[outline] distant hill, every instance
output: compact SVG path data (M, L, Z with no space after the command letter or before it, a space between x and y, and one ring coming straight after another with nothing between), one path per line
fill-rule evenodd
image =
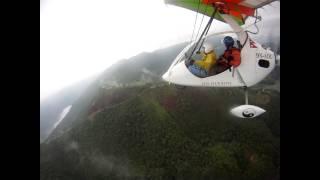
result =
M152 83L161 81L161 75L164 74L171 64L171 63L180 52L188 43L182 43L177 45L172 46L149 53L142 53L130 58L130 59L123 60L108 68L102 76L100 82L111 86L115 84L120 85L127 85L131 84L132 85L139 82Z
M59 117L63 110L65 108L70 105L72 105L75 100L79 98L82 93L89 85L93 80L95 78L90 78L82 81L73 85L63 89L55 94L41 101L40 106L40 142L42 142L49 136L52 131L54 127L54 124L58 121Z
M122 60L117 63L106 70L98 79L90 78L64 89L52 96L44 100L40 105L40 142L43 142L51 133L53 129L53 125L57 122L59 116L65 107L73 104L79 98L83 91L88 92L84 95L90 98L88 95L92 91L91 95L95 93L94 89L101 86L106 88L122 86L143 85L147 83L158 83L162 81L160 75L164 73L178 53L185 47L186 43L182 43L177 45L172 46L149 53L143 53L126 60Z

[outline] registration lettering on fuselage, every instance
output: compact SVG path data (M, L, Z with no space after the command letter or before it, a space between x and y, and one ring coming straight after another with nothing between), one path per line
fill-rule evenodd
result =
M272 54L268 53L261 53L257 52L256 54L256 58L259 59L272 59Z
M222 82L216 81L218 82L202 82L202 86L232 86L232 82Z

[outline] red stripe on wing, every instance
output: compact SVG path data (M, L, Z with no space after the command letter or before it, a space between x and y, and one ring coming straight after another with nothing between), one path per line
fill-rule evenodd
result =
M253 16L254 14L255 9L246 6L240 5L239 4L244 0L202 0L202 3L207 4L211 4L219 2L221 3L221 2L225 3L226 6L229 10L230 15L237 16L235 17L240 17L242 13L248 16Z

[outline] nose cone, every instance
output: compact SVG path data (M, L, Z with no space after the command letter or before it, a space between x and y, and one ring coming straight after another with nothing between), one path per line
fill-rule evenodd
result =
M162 79L166 81L168 81L168 80L169 75L167 71L166 73L162 75Z

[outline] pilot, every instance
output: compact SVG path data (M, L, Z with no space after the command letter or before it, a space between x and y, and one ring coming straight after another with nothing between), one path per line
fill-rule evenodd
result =
M235 47L234 46L234 40L232 37L228 36L226 36L223 40L224 46L225 44L226 49L224 53L218 60L219 67L219 71L221 72L232 67L234 67L234 68L239 66L241 62L241 58L240 49Z
M196 60L192 65L188 67L191 72L195 75L196 75L200 77L207 77L210 70L216 63L216 55L215 53L212 45L208 43L203 44L204 50L205 51L201 52L202 58L201 60Z

